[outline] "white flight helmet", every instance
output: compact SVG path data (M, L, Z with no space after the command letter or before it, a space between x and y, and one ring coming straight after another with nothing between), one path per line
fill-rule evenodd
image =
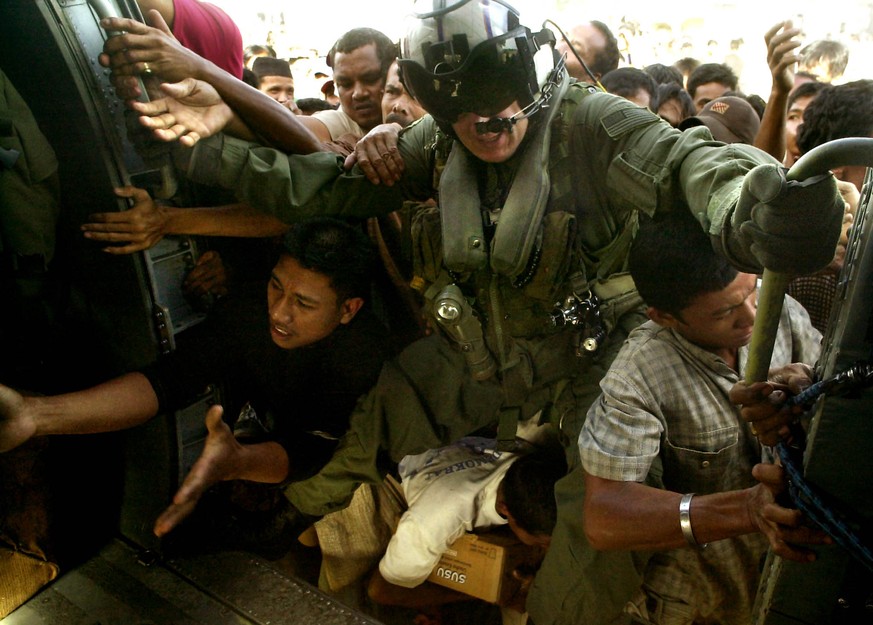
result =
M409 20L406 35L401 41L399 68L405 87L440 124L444 129L456 120L461 113L472 112L485 117L496 115L515 101L530 109L525 116L532 114L537 110L542 87L555 66L554 37L549 29L535 34L519 23L519 13L503 0L416 0Z

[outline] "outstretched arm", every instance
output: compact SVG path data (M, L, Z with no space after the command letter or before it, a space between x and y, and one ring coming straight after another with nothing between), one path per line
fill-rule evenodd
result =
M157 397L148 379L142 373L129 373L85 390L60 395L24 397L10 388L0 385L0 451L7 451L22 444L34 436L61 434L81 434L114 431L133 427L146 421L157 413L159 406Z
M800 33L800 29L794 28L791 21L783 21L773 26L765 35L765 42L767 46L767 60L772 76L771 93L765 109L760 128L755 138L754 145L780 161L784 159L786 150L785 131L787 116L787 101L794 82L793 66L799 58L793 51L801 45L797 37Z
M265 483L279 483L285 480L289 472L289 459L283 447L277 443L269 442L242 446L234 437L229 427L222 420L223 408L217 405L210 408L205 419L208 434L203 451L174 497L172 503L155 522L154 532L158 537L167 534L192 512L205 491L218 482L239 479Z
M130 186L115 189L116 196L133 199L133 207L124 211L93 214L89 216L90 222L80 226L86 238L111 244L104 248L105 252L112 254L127 254L151 248L167 235L176 234L211 236L266 237L283 234L289 226L272 216L257 210L246 204L239 204L216 207L183 208L163 206L156 203L145 190Z
M186 49L173 36L166 23L157 11L149 11L145 17L154 27L127 18L110 18L101 21L101 26L108 31L124 31L124 34L109 38L105 44L101 63L112 68L114 82L121 97L132 101L140 94L135 78L147 68L163 80L172 83L192 78L211 84L221 97L259 138L272 146L287 152L305 154L320 150L319 140L304 123L323 125L315 120L304 121L267 95L241 81L209 61ZM136 110L142 113L149 110L143 103L131 103Z
M824 533L804 526L801 512L783 508L775 503L775 495L782 491L784 482L781 468L775 465L756 465L752 473L761 483L748 489L695 496L692 501L690 514L694 537L701 544L757 532L765 533L775 552L784 558L799 561L813 561L814 553L798 545L828 544L830 540ZM652 551L676 549L688 546L679 523L680 493L657 489L637 482L624 482L604 479L585 473L584 527L586 535L594 548L602 550L633 550Z

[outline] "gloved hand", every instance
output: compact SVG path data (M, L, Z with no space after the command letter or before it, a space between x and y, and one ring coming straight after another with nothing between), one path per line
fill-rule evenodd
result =
M741 247L767 269L785 273L804 275L813 273L828 265L834 256L841 229L845 203L837 189L835 178L830 174L815 176L802 181L788 181L785 174L787 170L775 164L761 164L746 174L736 208L731 219L732 229Z

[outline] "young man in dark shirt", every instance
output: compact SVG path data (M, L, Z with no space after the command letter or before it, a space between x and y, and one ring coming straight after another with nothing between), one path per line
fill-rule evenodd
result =
M368 240L359 229L337 220L319 219L297 224L289 230L268 284L266 303L262 294L243 293L220 300L204 323L181 336L178 350L141 371L126 374L86 390L49 397L25 397L0 385L0 451L10 450L36 435L105 432L133 427L164 411L186 405L193 395L210 383L225 382L231 405L243 405L240 424L247 437L236 437L222 420L223 406L213 406L205 417L208 434L204 450L168 509L155 524L155 533L163 536L192 511L204 491L216 482L239 479L271 484L300 479L317 471L330 457L338 439L348 427L348 418L358 397L371 388L389 351L386 329L364 308L371 281L373 254Z

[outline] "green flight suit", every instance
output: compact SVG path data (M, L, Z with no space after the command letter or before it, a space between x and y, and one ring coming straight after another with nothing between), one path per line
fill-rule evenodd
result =
M40 130L28 106L4 73L0 70L0 147L4 152L4 163L0 165L0 251L12 255L40 258L44 269L54 255L57 217L59 213L59 186L57 174L58 163L54 151Z
M527 608L535 625L623 622L622 608L641 581L640 570L646 556L620 552L595 552L588 544L581 527L582 480L576 440L587 409L600 392L598 384L627 333L644 319L642 308L629 292L606 300L604 310L610 338L594 356L577 357L572 332L549 327L546 313L581 273L586 286L595 287L622 272L639 210L648 215L675 208L692 211L717 240L738 196L744 174L759 163L774 162L763 153L743 145L723 146L714 142L706 129L677 132L648 111L609 94L593 93L562 109L552 125L551 155L562 154L560 165L549 159L550 189L540 258L524 281L497 273L487 266L459 272L433 266L442 260L439 232L421 236L416 245L426 284L453 281L463 286L485 324L486 343L496 356L501 374L479 381L469 374L464 356L454 345L437 335L413 343L396 359L386 364L374 389L361 399L351 418L349 431L331 462L314 478L288 486L287 497L303 512L320 515L345 506L358 482L381 480L375 459L380 448L395 459L447 443L495 421L508 406L522 419L543 410L546 418L560 428L566 444L571 472L555 486L559 512L552 544L528 597ZM214 137L196 146L188 175L199 181L234 188L248 203L290 222L311 215L329 214L344 217L362 217L392 212L406 199L423 200L434 196L434 171L438 164L434 121L427 117L403 131L397 146L405 162L405 174L397 186L371 185L359 171L343 172L340 161L330 154L295 156L227 138ZM555 240L566 245L567 252L555 251ZM451 199L440 197L441 211Z

